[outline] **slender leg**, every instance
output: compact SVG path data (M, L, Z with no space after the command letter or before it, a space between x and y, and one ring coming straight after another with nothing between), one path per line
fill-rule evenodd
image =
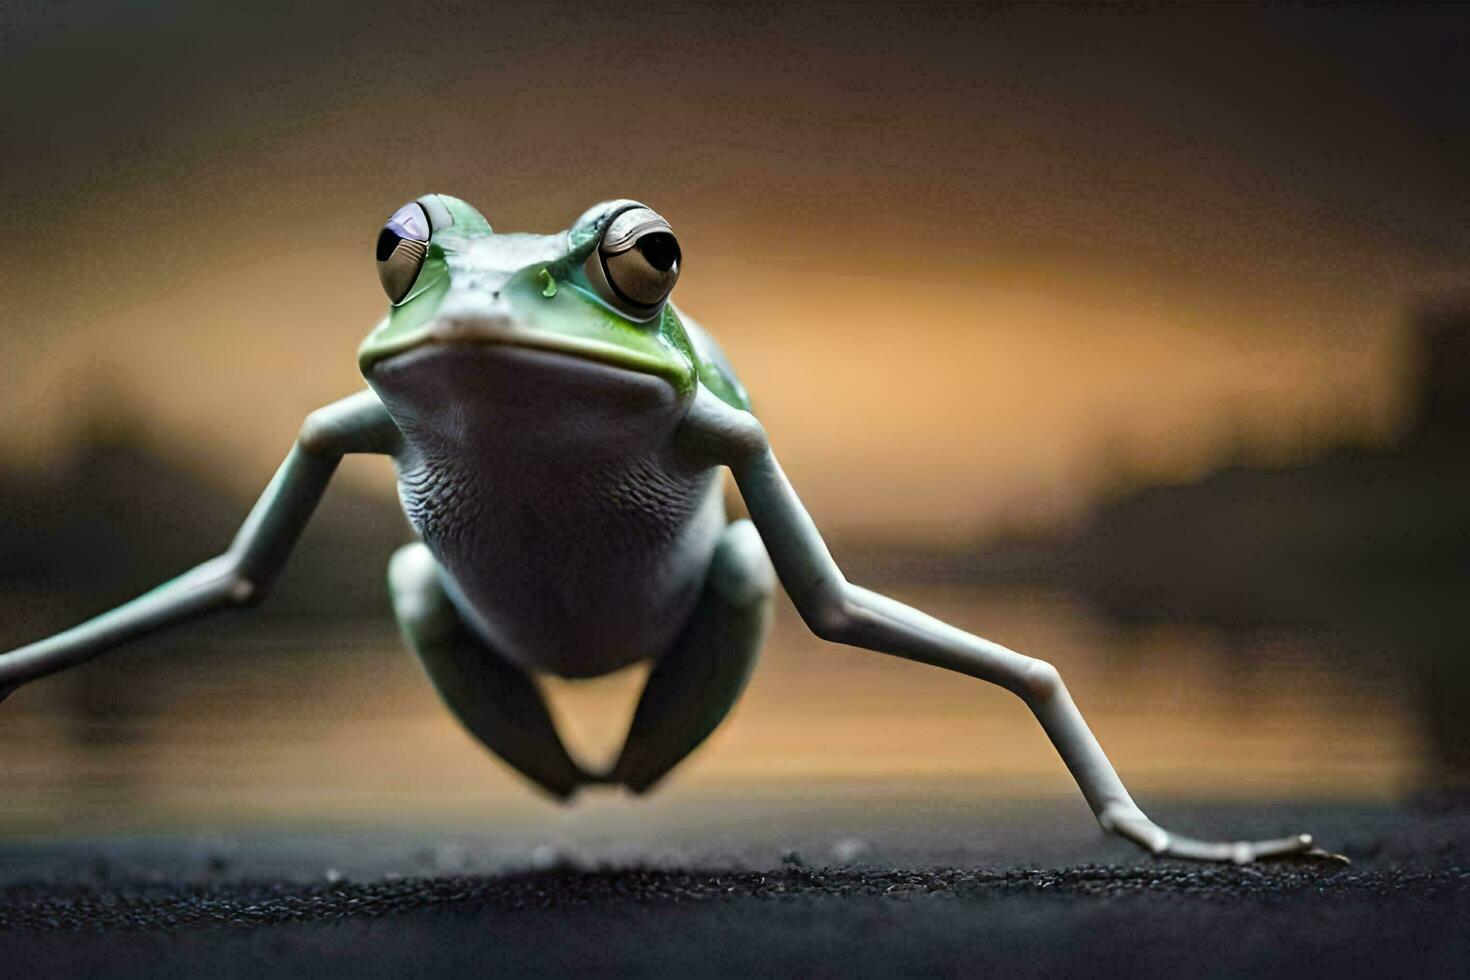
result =
M1185 858L1243 863L1262 857L1300 853L1310 850L1313 840L1307 834L1256 842L1204 842L1169 833L1150 821L1130 797L1053 666L965 632L889 598L848 584L772 453L760 424L750 415L732 408L701 388L685 425L685 449L696 457L729 465L753 520L766 545L780 579L806 623L819 637L950 669L1006 688L1026 703L1045 730L1104 829L1119 834L1156 853Z
M729 524L715 552L701 597L684 630L657 662L645 685L627 739L610 779L644 793L703 742L724 719L746 686L770 622L775 576L758 533L748 520Z
M228 550L141 597L68 630L0 656L0 698L22 684L84 662L131 640L219 609L258 602L278 574L320 500L342 456L349 453L395 453L400 433L374 394L366 390L313 412L303 425L296 443L249 515Z
M440 566L424 544L415 542L396 551L389 566L389 581L395 612L406 641L415 650L439 695L467 730L504 761L558 799L568 799L583 782L596 782L567 754L541 692L528 674L491 649L465 626L443 587Z

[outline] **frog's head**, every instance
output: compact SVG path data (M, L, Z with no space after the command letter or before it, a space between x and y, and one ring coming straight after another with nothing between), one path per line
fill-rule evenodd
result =
M397 210L380 231L376 247L379 276L391 305L388 315L361 344L358 361L365 377L388 400L421 414L431 400L464 413L471 398L493 398L499 408L523 407L544 417L558 399L613 398L635 406L651 398L672 405L691 398L699 377L699 360L669 297L680 273L681 249L667 221L635 200L615 200L591 207L565 231L549 235L495 233L480 212L458 198L429 194Z

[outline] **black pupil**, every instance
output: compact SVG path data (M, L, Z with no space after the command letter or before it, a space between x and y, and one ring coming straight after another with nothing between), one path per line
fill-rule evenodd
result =
M376 260L380 262L386 261L392 254L402 237L390 228L385 226L380 232L376 245Z
M680 258L680 252L677 242L673 235L665 232L656 232L645 235L638 240L637 247L651 266L659 272L668 272Z

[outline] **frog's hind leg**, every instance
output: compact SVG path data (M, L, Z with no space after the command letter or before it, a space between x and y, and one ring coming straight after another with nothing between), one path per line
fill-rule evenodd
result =
M419 657L438 694L467 730L504 761L557 798L569 798L581 783L595 781L571 758L560 739L543 696L532 677L481 641L463 622L444 589L438 563L424 544L416 542L399 549L390 560L389 581L395 612L405 639Z
M626 742L609 779L639 793L647 790L690 753L720 724L741 694L753 668L770 622L775 575L758 533L747 519L728 525L712 559L702 594L689 620L668 651L659 658L645 685Z

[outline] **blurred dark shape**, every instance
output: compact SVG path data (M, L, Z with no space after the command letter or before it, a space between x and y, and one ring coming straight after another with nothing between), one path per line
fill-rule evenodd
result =
M1461 302L1446 302L1426 310L1418 321L1423 342L1415 352L1414 369L1419 382L1417 389L1420 397L1413 437L1420 440L1456 444L1462 454L1470 440L1470 296Z
M1272 622L1333 622L1383 603L1399 603L1404 592L1422 594L1450 581L1465 585L1470 555L1470 307L1436 307L1417 316L1410 331L1415 413L1401 441L1383 449L1338 448L1291 468L1266 470L1235 463L1192 485L1127 490L1097 512L1089 526L1070 546L1069 584L1098 599L1112 614L1127 618L1179 617L1233 626Z
M879 577L936 578L1067 589L1085 596L1118 622L1176 620L1214 624L1231 636L1281 624L1321 628L1341 670L1352 671L1359 658L1398 661L1419 692L1426 734L1434 755L1423 778L1427 791L1457 795L1470 791L1470 650L1463 614L1470 609L1470 299L1430 304L1415 315L1406 334L1413 415L1397 444L1375 449L1339 446L1289 468L1263 469L1234 461L1194 484L1166 486L1119 485L1072 535L1050 538L1012 536L949 555L855 551L853 565L872 569Z
M225 550L271 474L262 471L253 487L226 487L152 445L138 416L101 402L63 466L51 476L0 473L0 552L6 556L0 571L0 586L9 592L57 592L75 609L101 610L128 599ZM357 615L381 612L383 575L364 572L365 567L384 569L391 551L410 537L407 524L393 499L361 491L339 478L261 611L265 616L294 614Z
M1411 655L1418 654L1420 684L1428 733L1436 752L1435 765L1425 788L1428 795L1465 804L1470 801L1470 652L1470 640L1466 640L1465 614L1470 605L1470 492L1465 475L1470 459L1470 301L1427 310L1421 321L1426 340L1416 366L1423 381L1418 423L1412 435L1422 455L1445 460L1439 496L1460 517L1432 553L1442 559L1436 575L1434 562L1425 563L1426 575L1407 578L1396 597L1400 604L1385 611L1391 614Z
M270 473L261 472L253 487L226 487L152 445L146 425L111 388L99 384L88 421L63 465L48 475L0 473L0 610L4 616L6 649L49 635L133 598L226 549ZM139 721L168 710L156 677L173 661L237 656L241 647L259 650L300 646L339 649L332 628L345 617L382 616L386 608L385 568L390 552L410 536L407 525L392 498L363 492L339 479L275 588L257 610L227 614L164 633L60 678L70 737L94 750L126 749Z
M1235 464L1192 486L1141 488L1102 508L1087 529L1066 547L1063 579L1120 618L1177 618L1211 622L1236 631L1279 622L1317 624L1337 631L1343 670L1352 670L1354 657L1400 658L1411 671L1420 696L1426 734L1434 754L1424 778L1427 789L1442 794L1470 790L1470 647L1463 617L1470 604L1470 305L1441 304L1424 310L1412 325L1415 415L1400 444L1380 450L1338 449L1292 469L1255 470Z

